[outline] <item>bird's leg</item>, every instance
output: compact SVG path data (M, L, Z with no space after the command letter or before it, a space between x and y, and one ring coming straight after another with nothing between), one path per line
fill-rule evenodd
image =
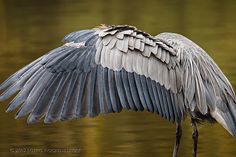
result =
M192 124L193 130L192 134L193 144L193 157L196 157L197 151L198 136L198 132L196 123L193 121L193 118L192 120Z
M173 157L177 157L177 154L179 149L180 141L182 134L182 129L181 124L177 123L176 128L176 139L173 152Z

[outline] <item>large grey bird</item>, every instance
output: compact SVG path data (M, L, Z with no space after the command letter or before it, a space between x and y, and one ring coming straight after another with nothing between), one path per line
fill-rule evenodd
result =
M119 112L123 109L138 111L144 110L155 113L176 124L176 140L173 153L173 157L177 156L182 133L181 124L186 116L190 116L193 129L193 156L196 156L198 135L197 127L197 123L206 120L212 122L218 121L231 135L236 136L236 103L235 94L231 85L220 69L203 49L185 37L181 35L173 33L162 33L154 37L131 26L124 25L112 26L102 25L93 29L80 31L71 33L64 38L64 45L53 50L23 68L14 74L0 86L0 90L5 90L0 97L1 102L14 94L18 93L7 108L7 112L11 111L21 106L15 117L19 118L29 114L28 119L28 123L33 123L44 117L44 123L50 123L59 120L68 120L73 118L94 117L100 114L115 112Z

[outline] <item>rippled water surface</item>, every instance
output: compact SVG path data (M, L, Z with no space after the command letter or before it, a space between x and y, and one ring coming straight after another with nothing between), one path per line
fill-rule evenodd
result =
M50 50L60 45L60 41L66 33L82 29L91 28L101 23L114 24L127 24L134 25L141 29L154 35L164 31L181 33L193 40L205 49L219 65L236 89L236 1L202 0L197 1L183 0L166 1L148 0L144 1L132 0L128 1L124 0L98 0L94 1L80 0L50 0L46 1L26 0L0 0L0 83L14 72ZM25 119L19 120L14 119L14 113L6 113L4 112L9 101L0 104L0 156L41 156L47 154L58 157L63 156L100 157L113 157L128 156L133 157L154 156L167 157L171 156L175 135L175 126L156 115L145 112L139 113L124 111L122 113L106 115L91 119L88 118L66 122L59 122L49 125L39 123L32 125L26 125ZM199 127L200 136L199 139L199 157L207 157L211 156L218 157L231 157L236 155L236 140L227 133L221 126L215 125L205 124ZM186 120L184 124L183 133L180 150L180 157L190 157L192 149L191 130L190 121ZM56 152L52 153L54 148L60 150L70 149L68 152ZM24 152L25 149L32 150ZM74 154L71 149L75 150Z

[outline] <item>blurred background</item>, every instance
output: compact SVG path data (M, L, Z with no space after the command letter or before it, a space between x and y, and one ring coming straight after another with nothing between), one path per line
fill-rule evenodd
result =
M93 28L101 23L112 24L126 24L133 25L146 32L155 35L161 32L176 32L186 36L204 48L217 63L229 79L236 90L236 1L232 0L200 0L196 1L186 0L174 0L170 1L152 0L139 1L135 0L41 0L0 0L0 82L4 81L8 76L45 53L56 47L61 45L61 40L67 33L82 29ZM154 156L167 157L171 156L175 137L175 125L170 123L156 115L145 112L141 113L136 113L128 111L124 111L118 114L111 114L91 119L74 120L67 122L58 122L50 125L46 125L41 122L33 125L27 125L24 120L14 120L14 116L15 112L8 114L4 112L9 101L0 104L0 156L41 156L46 154L59 157L64 156L99 157L117 157L124 156L135 157ZM200 136L199 137L198 157L205 157L212 156L217 157L231 157L236 155L236 140L232 137L219 125L204 124L199 127ZM179 156L184 157L191 156L192 148L191 127L188 118L184 124L184 130L180 148ZM44 152L15 152L11 149L18 149L51 149L55 148L70 149L79 149L79 152L56 153Z

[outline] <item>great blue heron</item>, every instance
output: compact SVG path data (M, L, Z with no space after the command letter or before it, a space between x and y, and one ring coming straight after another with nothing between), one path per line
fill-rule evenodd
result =
M84 30L71 33L64 38L64 45L51 51L25 67L14 74L0 86L0 90L5 89L0 99L2 101L19 91L17 95L7 108L7 112L11 111L21 105L21 106L15 117L19 118L29 114L27 122L33 123L44 117L44 123L50 123L59 120L68 120L74 118L93 117L103 113L119 112L123 109L138 111L146 110L157 114L172 122L176 123L176 140L173 153L173 157L177 156L182 133L181 124L186 116L191 117L191 121L193 128L193 156L196 156L198 135L197 127L197 123L206 120L213 122L218 121L231 135L236 136L236 103L235 94L231 85L225 76L219 68L203 49L185 37L181 35L173 33L162 33L154 37L131 26L124 25L112 26L103 25L90 30Z

